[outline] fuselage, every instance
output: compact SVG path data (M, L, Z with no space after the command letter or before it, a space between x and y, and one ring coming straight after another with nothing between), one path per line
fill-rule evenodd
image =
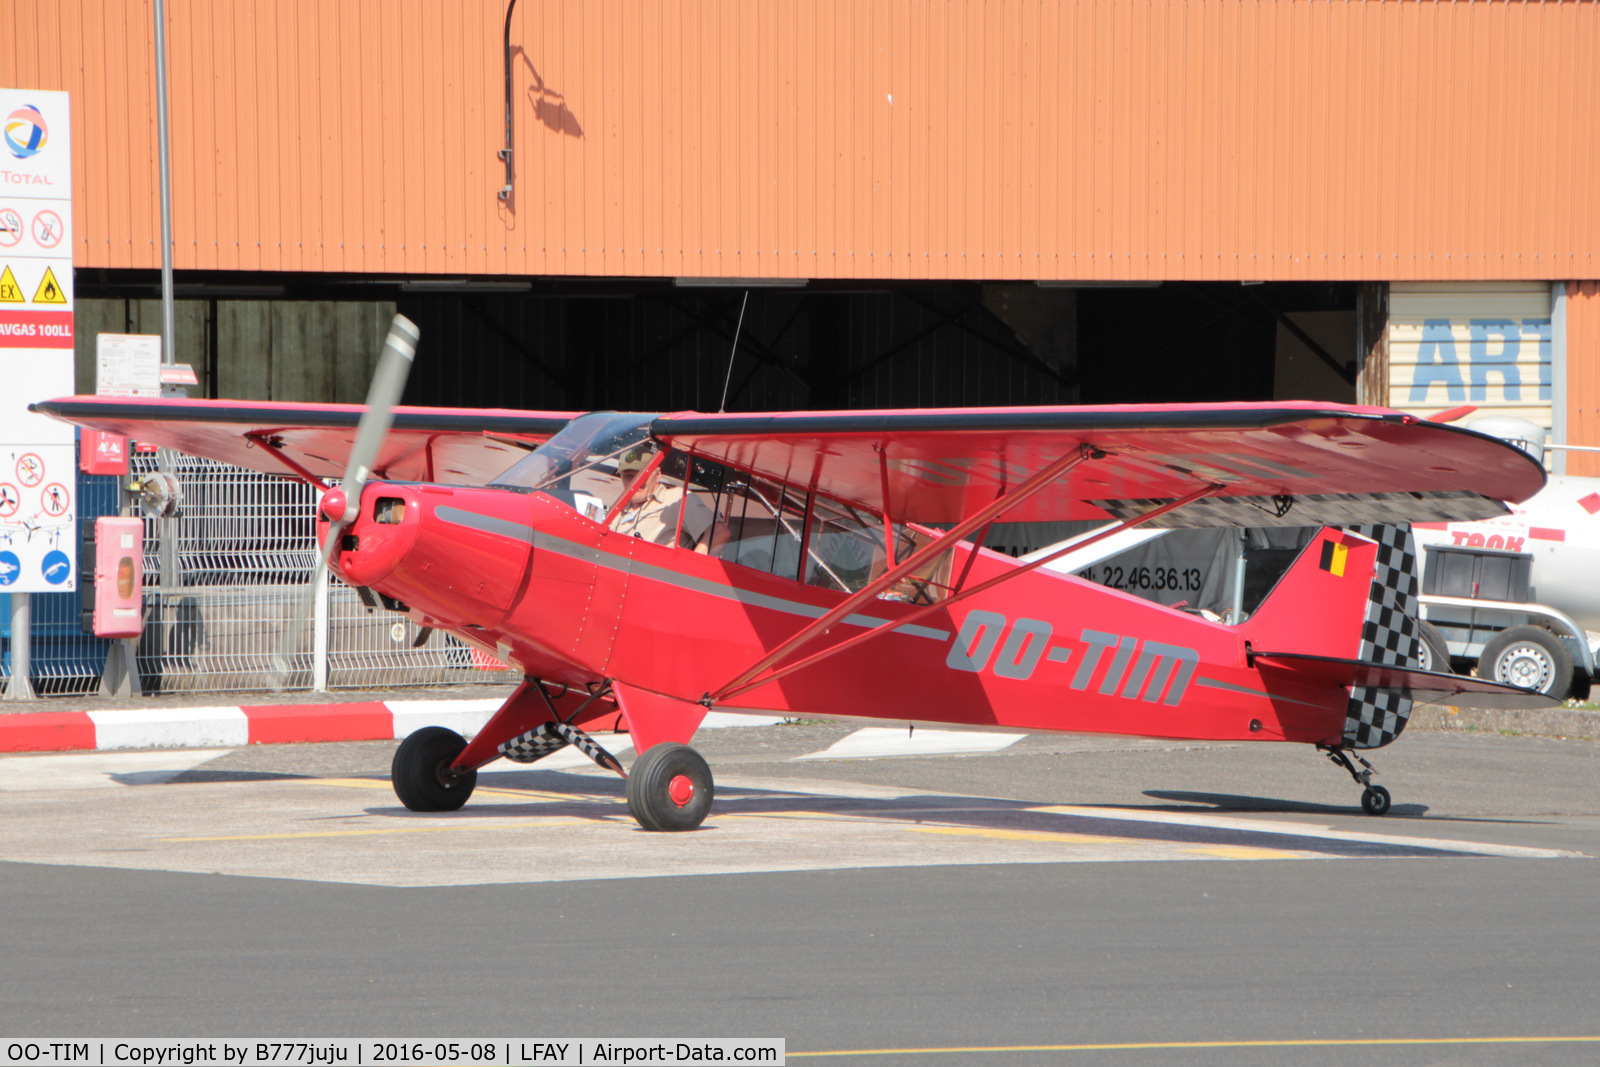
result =
M490 651L528 676L575 686L612 679L691 702L714 692L787 638L846 599L843 592L614 531L548 494L496 488L374 482L365 486L360 511L331 561L343 578L400 602L411 617ZM980 727L1085 732L1175 738L1337 742L1345 719L1345 691L1264 675L1248 662L1248 632L1057 573L1032 571L718 705L787 715L931 722ZM789 657L789 661L918 610L903 601L876 598ZM955 547L951 570L970 587L1020 565L1011 558L964 544ZM1347 583L1327 592L1350 603L1305 605L1309 611L1357 619L1366 592ZM1337 627L1328 654L1354 655L1359 628Z

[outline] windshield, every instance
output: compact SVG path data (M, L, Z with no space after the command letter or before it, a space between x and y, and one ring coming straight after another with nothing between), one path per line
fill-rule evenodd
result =
M544 491L576 507L582 513L604 515L620 495L622 486L617 467L620 461L636 462L645 452L654 452L648 429L657 415L633 413L593 413L577 418L549 440L490 482L492 486Z

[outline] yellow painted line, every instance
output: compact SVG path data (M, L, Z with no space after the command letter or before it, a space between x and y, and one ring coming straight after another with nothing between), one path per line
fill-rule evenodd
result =
M1300 853L1283 850L1245 846L1218 845L1180 850L1184 852L1226 859L1252 860L1259 859L1289 859L1302 858Z
M1600 1043L1600 1036L1576 1036L1402 1038L1313 1039L1075 1044L864 1049L816 1051L786 1051L787 1058L806 1058L889 1055L920 1055L1062 1051L1184 1050L1264 1048L1477 1045L1539 1045Z
M907 832L912 832L961 836L972 836L998 839L1066 843L1125 844L1135 843L1126 838L1104 837L1066 833L1037 832L961 827L906 827Z
M435 826L371 829L295 832L265 834L218 836L173 837L155 839L161 842L210 842L279 840L432 833L462 830L492 830L537 829L570 826L588 826L612 820L588 820L578 819L530 820L512 824L499 823L489 824L461 821Z

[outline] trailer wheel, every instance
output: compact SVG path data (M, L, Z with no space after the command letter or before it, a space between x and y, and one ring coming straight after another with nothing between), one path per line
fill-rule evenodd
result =
M1516 685L1564 700L1572 689L1573 667L1571 656L1559 638L1547 630L1532 625L1507 628L1488 643L1479 661L1478 676L1507 684Z
M1429 623L1421 621L1419 631L1419 665L1422 670L1444 673L1452 673L1452 666L1447 644L1438 630Z

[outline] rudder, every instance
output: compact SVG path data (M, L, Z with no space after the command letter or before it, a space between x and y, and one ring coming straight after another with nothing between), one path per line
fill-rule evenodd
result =
M1367 576L1372 574L1379 545L1362 533L1355 536L1332 527L1318 531L1240 630L1255 649L1348 658L1358 656L1370 589Z
M1347 528L1377 543L1371 590L1369 594L1358 659L1393 666L1419 666L1419 588L1416 544L1410 526L1366 525ZM1352 687L1343 738L1345 745L1359 749L1379 748L1392 742L1403 731L1413 706L1412 699L1392 691L1368 687Z
M1285 574L1254 615L1241 628L1255 649L1348 658L1392 666L1418 665L1419 615L1416 545L1409 526L1359 525L1342 528L1323 528ZM1401 735L1414 701L1392 690L1359 686L1351 688L1342 740L1347 747L1359 749L1380 748Z

